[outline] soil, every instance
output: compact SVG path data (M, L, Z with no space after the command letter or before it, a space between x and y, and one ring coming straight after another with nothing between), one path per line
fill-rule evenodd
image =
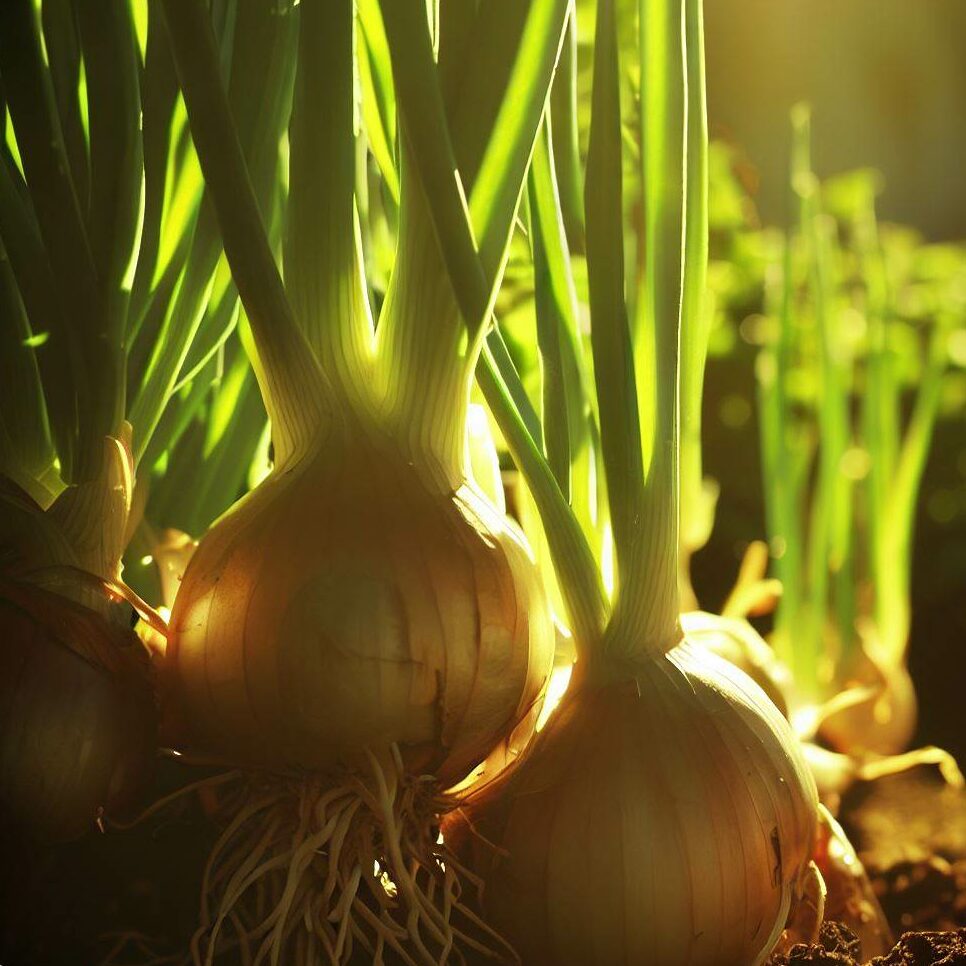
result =
M872 966L920 966L920 964L932 964L932 966L966 966L966 927L952 932L926 932L906 934L888 956L876 958L872 962Z
M873 958L867 966L966 966L966 927L952 931L906 933L887 955ZM861 966L866 962L861 956L859 940L841 923L829 922L823 925L819 944L796 944L785 954L771 958L766 966Z
M894 934L902 937L888 953L873 957L850 928L833 918L846 913L853 924L857 921L854 910L843 907L840 884L831 879L826 913L834 920L824 924L817 944L799 943L768 961L770 966L966 966L966 788L946 784L933 768L919 767L901 774L855 785L844 795L838 817L870 879L872 889Z
M787 953L771 957L766 966L836 966L856 966L861 955L861 943L855 934L846 926L838 922L833 921L822 924L818 944L806 944L802 943L793 945Z
M933 769L923 767L895 776L853 786L844 796L839 818L867 871L884 913L896 936L911 930L953 930L966 926L966 789L945 784Z

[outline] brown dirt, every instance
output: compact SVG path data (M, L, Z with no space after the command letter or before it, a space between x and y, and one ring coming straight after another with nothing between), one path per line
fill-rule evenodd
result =
M909 933L904 936L888 956L878 957L871 962L870 966L966 966L966 928L950 932L931 932Z
M873 958L867 966L966 966L966 927L955 931L906 933L887 955ZM771 958L766 966L861 966L866 961L861 957L860 944L854 933L840 923L827 922L822 926L819 944L795 944L787 953Z
M875 892L896 936L911 930L950 931L966 926L966 790L945 785L931 769L919 768L903 774L855 786L843 799L840 819L868 873Z
M922 966L966 966L966 790L946 785L932 768L922 767L902 774L856 785L845 794L838 817L867 871L875 893L894 932L902 937L888 954L865 960L855 934L835 921L824 925L818 945L798 944L781 956L774 956L768 966Z
M794 944L787 953L769 959L767 966L826 966L856 966L861 954L861 945L855 934L845 925L832 921L827 921L822 925L818 944Z

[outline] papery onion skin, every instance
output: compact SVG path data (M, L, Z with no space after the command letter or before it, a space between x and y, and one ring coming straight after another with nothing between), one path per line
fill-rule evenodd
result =
M410 770L432 773L445 785L455 783L490 752L538 700L552 661L553 630L536 569L521 538L477 491L466 484L455 493L437 492L388 439L362 432L353 435L341 459L325 450L268 479L220 520L203 540L188 567L175 603L167 661L168 687L189 727L188 746L260 767L295 766L315 770L355 763L364 750L399 744Z
M789 716L788 696L792 690L793 684L790 672L775 654L771 646L764 640L747 620L698 611L692 611L681 615L682 627L692 643L701 645L733 664L750 677L767 695L785 718Z
M719 966L755 963L774 943L811 855L816 829L817 793L787 723L750 678L700 647L685 642L660 659L644 659L633 675L602 683L589 680L569 691L554 717L519 762L465 801L443 821L445 842L483 881L483 911L487 921L513 944L525 963Z
M150 659L132 630L66 598L22 581L0 578L0 808L16 826L39 838L58 841L72 839L93 828L100 813L123 815L136 804L149 782L155 759L157 719Z

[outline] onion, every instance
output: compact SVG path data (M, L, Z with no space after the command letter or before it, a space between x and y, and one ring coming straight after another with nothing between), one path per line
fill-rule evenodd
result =
M263 846L266 876L299 888L304 914L320 916L323 934L334 916L333 944L356 930L369 930L373 892L387 901L375 864L391 878L393 892L414 921L410 942L453 944L452 925L431 899L418 897L438 876L437 812L446 807L440 790L460 780L510 734L541 695L553 652L552 628L535 568L520 537L470 483L453 494L434 492L389 439L358 430L336 461L331 447L271 477L211 528L192 558L175 601L167 657L167 688L189 730L185 749L246 767L237 797L226 799L225 822L236 823L254 802L262 801L260 812L239 824L220 861L239 873L267 824L282 830L277 843ZM233 906L249 925L274 917L279 929L304 918L301 905L285 912L241 892L214 892L223 914ZM216 948L218 920L207 929L206 947ZM311 859L328 842L326 859ZM281 931L272 940L288 949ZM450 869L442 894L452 889ZM389 930L376 922L376 938ZM341 846L330 839L341 828ZM460 906L451 893L446 905Z
M138 615L128 601L133 595L117 583L130 495L130 452L124 436L104 440L101 470L91 480L66 488L46 511L10 481L0 479L0 544L3 554L0 572L0 796L4 809L20 827L44 838L69 839L92 827L99 814L123 815L145 789L153 770L157 723L152 662L133 629Z
M63 595L21 581L0 577L0 799L7 816L39 836L59 840L74 838L93 826L100 814L123 815L143 793L150 777L156 743L156 719L149 657L129 625L112 622L94 610L71 601Z
M679 448L683 327L700 326L700 264L707 256L707 144L701 0L649 0L639 5L640 43L641 67L643 238L626 225L622 180L629 165L621 150L627 131L620 62L631 48L618 28L618 3L601 0L596 5L592 107L585 185L587 275L596 399L587 401L599 420L600 458L614 543L595 554L595 533L577 517L566 474L559 474L560 490L547 487L531 463L520 462L542 519L577 655L570 686L559 707L523 754L492 781L466 791L459 808L443 817L445 843L481 883L481 914L527 964L659 963L663 966L745 966L765 961L795 905L817 932L824 887L811 859L817 826L817 793L790 725L758 686L741 671L682 633L679 602ZM544 412L546 439L561 431L562 406ZM536 207L557 190L549 175L531 192ZM562 541L560 522L575 521L582 540ZM640 262L624 277L626 252L644 253ZM402 108L407 123L421 107L412 100ZM567 265L562 241L556 251L556 266ZM639 280L634 303L626 295Z
M215 776L220 837L206 867L200 924L190 951L196 964L229 952L245 961L297 963L348 962L366 952L377 962L392 949L402 962L443 962L460 950L505 948L463 901L457 865L439 841L439 815L452 804L445 793L512 736L540 699L552 661L554 630L538 573L524 539L467 474L467 409L472 375L485 332L458 313L421 191L402 148L398 248L376 335L369 314L355 224L354 4L313 1L272 20L282 38L297 15L297 52L291 118L283 284L256 205L221 81L214 34L204 5L166 2L165 12L196 149L222 232L225 251L252 327L256 373L270 419L275 463L271 473L201 538L175 598L165 662L165 693L183 727L179 742L187 757L226 763L231 771ZM522 124L509 140L520 140L503 234L509 233L534 131ZM432 57L425 6L413 0L404 18ZM554 64L550 55L543 87L532 94L535 128ZM378 7L359 14L375 30ZM558 37L567 10L555 3ZM278 63L291 63L292 52L279 47ZM452 14L470 25L474 9ZM439 56L452 56L448 32ZM537 45L556 50L550 35Z
M515 727L541 693L554 641L537 575L521 538L470 484L453 494L435 493L389 442L359 432L338 461L329 450L266 482L222 519L201 542L186 571L172 614L168 669L199 747L243 763L320 769L365 762L363 750L399 745L408 768L436 775L444 787L460 779Z
M488 922L512 943L526 963L650 962L699 964L754 963L771 951L806 872L815 834L816 791L786 722L758 687L736 668L687 641L664 655L625 669L611 682L586 679L573 683L554 716L519 763L467 799L444 822L445 841L484 880L484 909Z

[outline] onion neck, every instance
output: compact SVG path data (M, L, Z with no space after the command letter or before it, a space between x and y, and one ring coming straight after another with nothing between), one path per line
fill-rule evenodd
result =
M463 323L430 220L425 197L415 173L408 177L404 150L397 256L377 334L377 369L382 375L381 392L385 423L414 461L427 468L446 489L455 489L464 478L464 441L470 382L480 348L480 337L471 339Z

